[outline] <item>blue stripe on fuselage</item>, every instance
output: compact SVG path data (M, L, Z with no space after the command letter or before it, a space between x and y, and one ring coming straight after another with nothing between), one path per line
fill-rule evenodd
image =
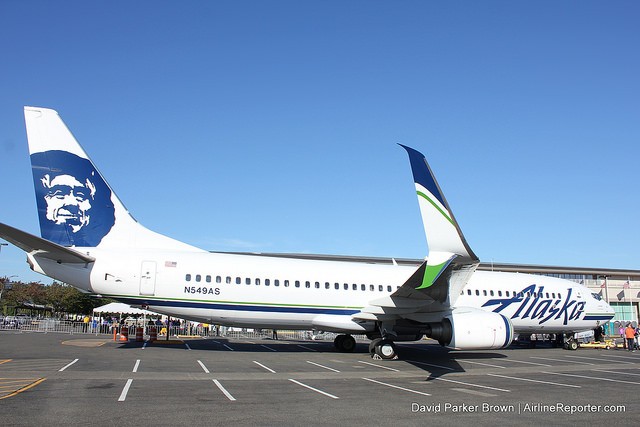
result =
M143 305L169 307L196 308L215 310L242 311L290 313L307 314L322 314L345 315L350 315L360 312L356 309L344 309L322 308L305 307L246 305L227 304L203 302L187 301L154 300L149 300L142 298L115 298L130 305Z

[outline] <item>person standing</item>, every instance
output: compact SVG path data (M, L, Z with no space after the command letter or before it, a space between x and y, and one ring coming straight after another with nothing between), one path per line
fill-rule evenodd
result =
M634 346L635 336L635 330L632 326L631 323L628 323L627 326L624 331L627 345L627 349L630 351L635 352Z

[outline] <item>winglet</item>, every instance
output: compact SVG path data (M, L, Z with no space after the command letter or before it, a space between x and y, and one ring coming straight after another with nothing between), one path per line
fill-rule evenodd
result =
M460 262L477 262L478 259L469 246L436 180L434 175L423 154L409 147L399 144L408 152L423 222L430 253L446 253L455 254L461 257Z

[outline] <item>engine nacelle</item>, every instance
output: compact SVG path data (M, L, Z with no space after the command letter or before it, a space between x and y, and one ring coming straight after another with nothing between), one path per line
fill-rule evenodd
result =
M461 307L453 310L453 312L445 317L441 323L430 325L431 331L427 335L437 340L444 346L455 349L464 350L497 349L506 347L510 345L514 336L513 327L509 319L498 313L488 312L473 308Z

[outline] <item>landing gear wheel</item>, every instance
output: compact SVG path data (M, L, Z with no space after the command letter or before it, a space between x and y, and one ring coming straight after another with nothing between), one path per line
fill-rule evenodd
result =
M334 341L334 345L338 351L343 352L349 353L354 351L356 346L356 342L354 338L350 335L338 335Z
M396 347L392 340L382 339L375 347L375 354L384 360L388 360L397 359Z
M382 338L376 338L372 340L369 345L369 352L372 357L375 353L376 355L376 348L382 340Z
M574 351L578 349L578 344L577 342L572 340L568 342L568 349Z
M334 347L338 350L340 351L342 347L342 343L346 335L337 335L335 339L334 340Z

